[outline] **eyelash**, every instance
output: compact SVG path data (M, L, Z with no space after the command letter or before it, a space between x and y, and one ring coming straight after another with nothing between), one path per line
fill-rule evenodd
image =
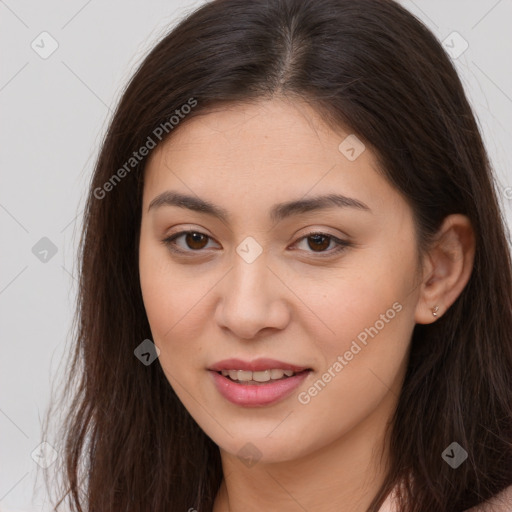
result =
M313 251L307 251L319 256L321 258L326 258L342 252L353 245L352 243L338 238L326 233L314 231L300 238L294 243L296 243L313 236L322 236L332 240L337 244L336 248L327 252L320 252L316 253ZM189 230L176 233L162 240L162 242L168 249L174 253L181 254L198 253L202 252L202 249L198 250L185 250L177 248L175 241L178 238L184 235L191 234L196 234L205 236L209 239L213 239L211 237L197 230Z

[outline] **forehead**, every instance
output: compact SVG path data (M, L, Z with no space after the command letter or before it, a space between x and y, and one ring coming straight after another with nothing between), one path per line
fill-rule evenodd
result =
M184 120L163 144L158 147L155 153L161 152L172 153L195 151L199 148L207 150L207 154L196 154L198 158L216 155L228 160L244 156L248 149L253 156L263 149L267 158L273 154L281 161L285 158L295 161L305 152L315 153L325 145L331 145L348 134L348 131L340 129L335 132L322 121L321 115L305 102L300 100L273 99L247 103L237 103L209 109ZM228 149L233 153L226 153ZM299 140L302 144L296 145ZM317 158L322 155L316 154Z
M333 129L324 123L320 115L306 103L275 99L245 104L227 105L188 119L162 144L157 147L150 156L145 172L144 197L145 211L155 195L167 189L172 189L206 198L216 203L237 203L242 207L259 205L263 208L269 198L293 198L337 192L349 197L356 197L365 203L381 204L387 195L396 193L378 171L375 157L371 150L346 129Z

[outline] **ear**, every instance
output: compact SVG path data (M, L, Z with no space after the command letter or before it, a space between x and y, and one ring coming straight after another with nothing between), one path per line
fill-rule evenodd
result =
M441 227L438 232L432 245L423 259L423 279L420 286L420 292L415 314L415 323L428 324L433 322L446 312L449 307L453 304L468 282L472 271L475 252L475 238L473 229L469 220L466 216L459 214L454 214L445 218Z

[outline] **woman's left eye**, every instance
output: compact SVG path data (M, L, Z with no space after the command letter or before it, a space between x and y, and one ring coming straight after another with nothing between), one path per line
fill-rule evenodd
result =
M161 241L173 252L180 253L200 252L207 245L207 241L212 238L207 235L198 231L189 230L180 232L172 235ZM305 252L310 252L317 253L323 257L325 252L327 256L340 252L353 245L351 243L328 234L319 232L312 232L298 239L294 245L304 241L311 250ZM183 237L188 249L178 246L177 240ZM327 251L326 250L332 243L334 244L334 249Z
M314 232L300 238L298 242L302 241L306 241L308 248L314 248L312 252L318 252L323 253L325 248L330 246L332 241L334 245L334 250L327 251L327 255L330 255L341 252L352 245L350 242L338 238L328 234L318 232ZM320 248L320 251L316 250Z

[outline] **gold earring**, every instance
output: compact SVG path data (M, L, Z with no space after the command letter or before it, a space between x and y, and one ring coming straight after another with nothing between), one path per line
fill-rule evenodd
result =
M436 305L433 309L432 307L432 313L434 317L437 317L437 313L439 309L439 306Z

